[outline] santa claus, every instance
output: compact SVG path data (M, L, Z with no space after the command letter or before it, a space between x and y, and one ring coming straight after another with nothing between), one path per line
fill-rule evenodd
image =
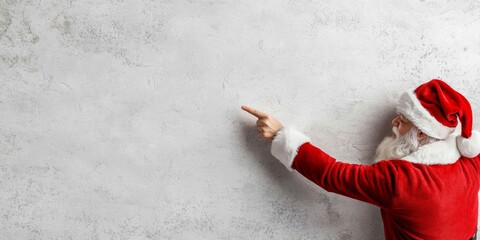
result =
M291 171L296 171L326 190L375 205L380 208L386 239L432 239L459 240L476 239L480 162L480 132L471 129L473 119L471 106L467 99L441 80L434 79L402 94L397 105L398 116L392 121L393 129L393 136L387 136L379 145L372 165L352 164L339 161L311 143L311 139L291 126L284 126L273 116L245 106L241 108L257 117L258 135L272 142L271 153Z

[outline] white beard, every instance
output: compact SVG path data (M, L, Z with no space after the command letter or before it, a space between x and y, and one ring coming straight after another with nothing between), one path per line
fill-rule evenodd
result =
M414 128L410 129L407 133L400 137L397 127L393 127L393 131L395 134L396 138L389 136L385 137L382 141L377 148L376 153L374 160L374 163L378 162L382 160L396 159L400 159L410 154L417 149L420 145L418 138L418 129Z

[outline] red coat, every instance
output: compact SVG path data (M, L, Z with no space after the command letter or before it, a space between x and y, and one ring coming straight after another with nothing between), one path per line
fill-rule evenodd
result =
M461 157L455 149L449 140L435 143L401 160L384 160L371 165L352 164L340 162L312 144L310 138L288 127L278 132L272 144L272 154L280 160L290 170L295 170L325 190L379 206L381 210L385 236L386 240L397 239L425 239L466 240L471 238L477 230L480 156L472 158ZM437 162L429 156L433 152L434 156L438 158Z

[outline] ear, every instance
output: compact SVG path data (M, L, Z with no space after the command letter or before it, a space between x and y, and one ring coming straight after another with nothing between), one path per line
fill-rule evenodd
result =
M422 142L427 138L427 135L421 131L419 131L417 135L419 141Z

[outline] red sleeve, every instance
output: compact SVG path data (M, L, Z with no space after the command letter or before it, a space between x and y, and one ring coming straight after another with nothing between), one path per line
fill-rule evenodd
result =
M376 205L380 207L388 207L394 194L394 189L397 172L394 165L388 161L384 161L371 165L350 164L338 161L321 150L308 142L301 145L298 150L298 154L295 156L292 167L294 169L311 181L323 188L327 191L339 194L355 199Z

